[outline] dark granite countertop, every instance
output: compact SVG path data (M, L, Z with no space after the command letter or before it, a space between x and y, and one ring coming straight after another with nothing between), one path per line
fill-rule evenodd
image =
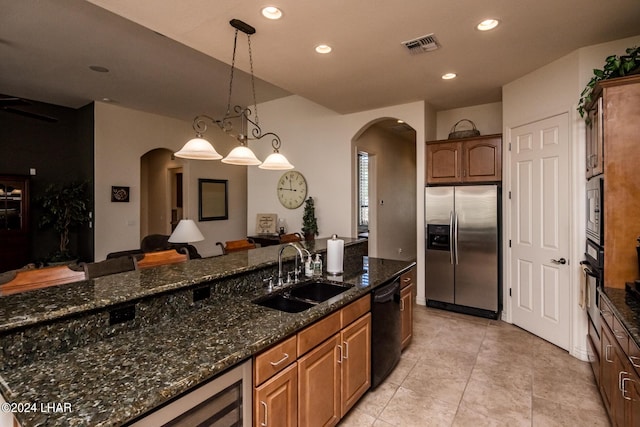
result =
M231 367L361 296L415 265L411 262L365 258L365 271L344 278L344 283L352 286L348 291L301 313L286 313L258 306L250 301L266 293L264 289L212 295L211 302L187 313L180 313L153 324L62 353L52 354L50 358L0 370L0 389L6 401L28 403L69 403L72 411L64 413L33 413L15 414L23 427L44 426L117 426L147 412ZM126 281L137 285L128 290L117 280L109 280L104 290L98 290L98 280L82 289L34 292L33 301L43 301L26 312L24 318L18 318L20 300L0 309L0 324L8 328L22 327L30 322L42 321L50 317L67 315L71 311L90 310L94 307L113 304L173 287L247 271L272 262L277 254L277 247L273 250L250 251L236 256L227 255L224 259L192 260L188 268L183 265L126 273Z
M610 303L616 315L639 347L640 347L640 301L630 294L624 289L606 287L600 296L604 296Z
M187 263L176 264L134 271L43 289L38 291L0 297L0 333L15 329L58 318L114 305L186 287L190 285L254 271L276 263L280 246L275 245L248 251L233 253L223 256L191 260ZM301 242L311 253L326 251L326 239L318 239L310 242ZM345 241L345 246L363 241L358 239L340 237ZM282 259L293 259L296 251L288 250Z

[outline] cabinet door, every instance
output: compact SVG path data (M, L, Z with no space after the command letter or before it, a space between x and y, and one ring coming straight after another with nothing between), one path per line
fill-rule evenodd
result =
M370 387L371 375L371 314L368 313L342 330L341 335L342 346L341 375L341 416L344 416L350 409Z
M412 338L413 307L413 293L416 285L412 283L412 284L406 287L401 290L401 300L400 304L401 310L401 335L402 349L404 350L410 342Z
M588 113L589 121L586 125L586 177L589 178L600 174L604 172L604 160L603 156L604 146L603 122L602 117L603 112L602 107L602 96L594 104L592 109Z
M482 182L501 181L502 175L502 164L501 153L502 141L501 137L490 137L492 138L465 141L462 145L462 182Z
M624 398L626 399L625 414L625 426L636 426L640 425L640 378L633 369L629 369L629 375L623 381L622 387L624 392Z
M329 426L336 425L340 418L340 362L340 334L338 333L315 348L298 360L298 422L300 426Z
M426 168L426 180L427 184L461 182L461 158L460 151L461 147L459 142L452 143L448 142L440 142L438 143L429 143L426 147L426 159L427 163Z
M604 317L601 317L601 343L602 347L601 352L601 370L600 387L604 403L608 410L610 410L612 402L613 394L616 390L617 374L615 371L615 343L611 333L610 333Z
M263 427L280 426L289 427L297 426L298 419L297 414L298 403L297 396L297 366L294 362L291 366L276 375L259 387L255 388L254 399L254 421L253 425L256 427Z

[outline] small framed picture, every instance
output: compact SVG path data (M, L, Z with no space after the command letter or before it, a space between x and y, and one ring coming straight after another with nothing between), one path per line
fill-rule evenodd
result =
M129 202L130 192L130 187L126 186L112 186L111 195L111 202Z
M260 213L256 215L256 234L277 234L276 228L277 224L277 214L271 213Z

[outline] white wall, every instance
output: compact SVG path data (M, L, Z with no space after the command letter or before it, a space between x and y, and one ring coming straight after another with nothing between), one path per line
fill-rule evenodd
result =
M508 144L507 133L508 129L566 112L570 119L570 157L572 182L570 184L571 209L570 216L572 220L570 235L571 243L570 257L571 277L571 336L570 353L586 361L586 313L577 307L581 274L579 263L583 258L585 235L584 231L585 205L585 185L584 160L585 154L584 123L577 113L576 109L580 94L591 76L593 68L602 68L606 57L610 55L623 53L624 49L640 43L640 36L580 49L508 84L503 87L503 121L505 138L502 143ZM510 321L511 316L510 300L507 294L508 278L505 274L504 298L505 306L505 319ZM508 151L503 149L504 155L505 189L509 180ZM507 230L508 219L505 217L505 230ZM505 200L504 214L508 202Z
M263 131L273 131L281 137L283 144L281 151L289 160L307 179L308 194L315 198L320 236L327 237L336 234L347 237L357 236L352 224L355 206L352 200L353 172L351 141L371 122L383 118L401 119L416 130L416 159L424 159L425 122L425 106L422 101L346 115L341 115L298 96L291 96L259 105L259 115ZM276 197L276 183L282 173L254 168L248 170L248 202L247 231L252 234L255 230L255 218L257 213L275 213L286 220L289 231L297 231L301 229L303 208L289 210L281 206ZM419 212L416 227L416 233L418 269L418 283L424 283L423 269L424 249L420 242L424 242L423 216ZM424 197L424 162L418 161L416 174L419 189L416 193L418 209L421 213ZM260 159L264 159L270 150L269 142L253 142L251 146ZM424 288L418 285L418 297L424 301Z
M351 200L352 182L352 164L351 141L368 123L379 118L401 118L416 130L418 141L422 140L424 134L423 121L423 103L421 102L342 116L296 95L260 105L260 119L264 131L274 131L281 137L283 144L281 151L306 178L308 186L308 196L314 196L320 237L328 237L335 233L341 236L356 236L351 224L354 207ZM255 218L257 213L277 213L279 218L284 217L289 231L299 231L301 227L303 207L290 211L279 204L276 195L276 184L283 172L269 171L253 168L248 170L248 207L247 232L255 232ZM271 149L268 142L254 142L251 146L259 158L264 159Z
M502 102L496 102L474 106L441 111L437 112L437 140L446 140L452 128L460 119L467 119L473 121L482 135L489 135L502 133ZM471 125L467 122L463 122L459 126L458 130L462 130L471 129Z
M97 102L95 106L95 220L95 261L103 260L109 252L140 248L140 156L155 148L165 148L174 152L180 149L185 142L194 136L191 123L162 116L125 108L111 104ZM185 192L184 196L185 216L197 220L198 214L197 178L228 179L229 220L198 222L199 226L206 240L195 244L200 254L206 256L220 253L214 242L240 238L245 236L246 216L246 169L242 167L225 165L218 161L203 161L181 160L184 170ZM223 156L235 145L234 141L216 128L210 128L206 136ZM110 192L113 185L130 186L130 203L111 203Z

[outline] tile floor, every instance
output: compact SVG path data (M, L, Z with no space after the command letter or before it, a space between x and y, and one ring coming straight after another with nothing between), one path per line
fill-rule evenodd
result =
M415 306L413 341L403 353L401 361L389 377L373 391L367 393L340 424L340 427L429 426L541 426L610 426L609 422L594 380L590 365L571 356L565 351L519 328L501 321L495 321L419 306Z

